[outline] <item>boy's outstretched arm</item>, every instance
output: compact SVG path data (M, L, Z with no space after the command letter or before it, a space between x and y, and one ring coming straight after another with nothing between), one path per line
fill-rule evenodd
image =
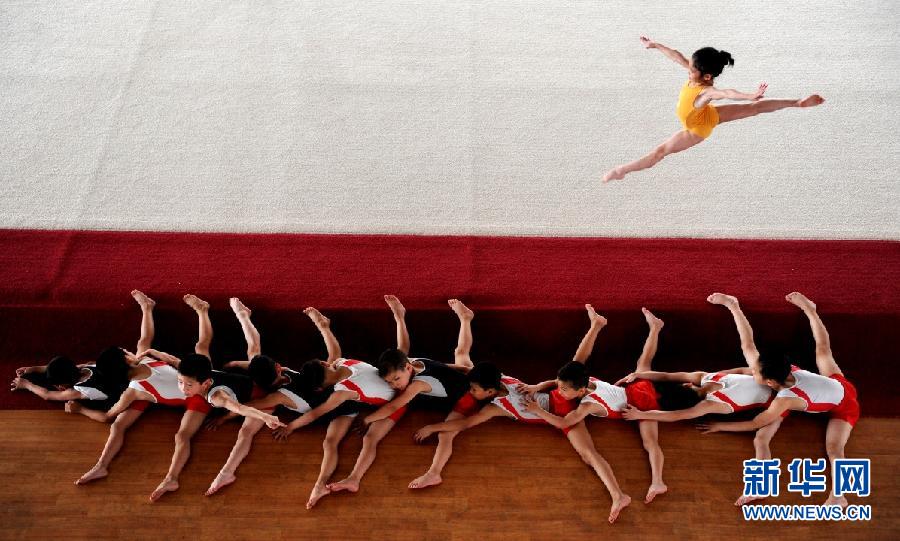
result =
M220 390L212 394L209 400L210 404L216 407L224 408L235 414L256 419L264 422L269 428L274 429L286 426L276 416L266 413L255 408L241 403L235 400L224 391Z
M372 423L389 417L396 412L407 405L419 394L424 392L428 392L432 389L429 384L423 381L414 381L409 384L404 392L389 402L367 416L363 420L364 424L368 425Z
M177 369L180 364L181 360L174 356L164 352L156 350L151 348L143 352L139 352L137 356L139 357L148 356L164 362Z
M436 432L459 432L483 423L494 417L503 416L507 415L505 411L499 407L493 404L488 404L477 413L469 417L425 426L417 431L414 436L416 442L422 442Z
M45 400L62 401L82 399L83 397L80 392L74 389L68 389L61 391L50 391L22 377L17 377L12 381L11 390L26 390Z
M711 423L697 426L705 434L722 431L736 432L745 431L754 431L770 424L781 418L785 411L789 410L791 403L791 399L785 398L777 398L770 404L769 408L759 414L751 420L742 422Z
M634 407L629 405L623 413L623 417L627 420L649 420L665 422L673 422L698 418L710 413L722 413L722 411L715 411L722 405L707 400L703 400L690 408L679 410L670 411L654 410L641 411Z
M671 372L649 371L643 371L641 372L634 372L618 380L615 385L620 386L625 385L639 379L644 379L652 381L689 383L699 386L702 378L705 373L701 371L691 372Z
M276 440L284 440L294 431L308 425L317 419L335 409L345 401L355 399L358 397L357 393L349 391L334 391L325 402L286 425L275 430L273 434Z
M650 39L645 36L641 36L640 39L641 43L648 49L657 49L667 57L683 67L689 70L689 61L677 50L669 48Z
M557 428L562 429L568 428L577 424L583 420L594 411L594 404L581 404L574 410L570 412L564 417L557 416L545 410L531 397L526 397L524 403L527 410L539 416L549 424Z

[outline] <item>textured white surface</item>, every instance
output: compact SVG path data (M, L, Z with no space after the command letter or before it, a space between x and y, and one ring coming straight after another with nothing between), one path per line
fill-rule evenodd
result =
M900 239L900 8L892 1L838 2L563 2L461 1L261 2L81 1L1 3L0 14L0 227L456 234ZM643 49L636 38L643 33L688 54L707 44L730 51L737 61L717 85L747 90L766 80L771 97L799 97L818 91L829 101L819 109L782 111L717 128L710 140L647 171L603 187L598 178L613 165L638 157L679 129L673 106L686 75L658 52Z

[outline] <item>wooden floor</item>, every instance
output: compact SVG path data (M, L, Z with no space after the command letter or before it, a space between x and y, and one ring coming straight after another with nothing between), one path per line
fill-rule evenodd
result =
M752 450L750 436L733 434L700 435L688 424L661 427L669 493L648 506L641 501L649 481L649 471L636 429L626 423L596 420L588 424L597 446L611 463L624 489L636 500L612 527L605 522L610 501L603 487L556 430L496 420L459 437L442 486L418 492L408 490L405 485L428 467L434 446L413 444L412 430L432 418L430 414L414 413L403 420L380 446L380 454L357 495L329 495L311 512L303 507L319 468L323 427L294 434L287 443L278 443L261 433L235 484L210 499L202 494L226 458L235 437L237 424L196 437L192 457L181 477L181 490L151 505L146 498L167 470L178 415L170 411L149 411L132 430L121 454L113 463L109 478L81 488L72 482L94 463L107 434L107 426L57 411L0 411L0 475L6 488L0 491L0 536L4 539L460 539L570 539L587 535L595 539L686 539L690 538L771 539L789 536L793 539L900 539L900 420L863 418L848 443L848 456L872 459L872 495L864 499L850 497L850 503L872 504L872 522L844 523L747 523L732 502L742 489L741 462ZM799 414L787 420L773 446L774 455L783 459L823 456L824 423ZM336 481L350 470L361 440L350 436L342 448ZM783 494L773 503L820 503L825 498ZM781 490L784 494L787 472L783 469Z

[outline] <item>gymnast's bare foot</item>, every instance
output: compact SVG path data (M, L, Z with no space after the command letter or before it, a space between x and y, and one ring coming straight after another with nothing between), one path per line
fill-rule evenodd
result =
M645 503L650 503L654 500L656 496L661 495L666 493L668 489L665 484L652 484L649 488L647 494L645 498Z
M663 320L662 320L657 317L645 307L642 307L642 311L644 315L647 322L651 329L660 330L663 328L664 324Z
M736 297L728 295L721 293L712 293L707 299L708 302L712 304L721 305L728 307L738 305L738 300Z
M359 488L359 480L348 478L343 480L336 483L327 484L327 488L333 492L337 492L346 490L352 493L358 492Z
M448 304L452 310L456 313L460 320L471 321L474 317L474 312L470 309L462 302L457 299L449 299Z
M819 95L815 94L801 100L798 100L797 105L799 107L811 107L819 105L825 102L824 98Z
M631 497L625 494L617 499L614 499L611 507L610 512L608 519L610 524L614 523L618 517L621 511L631 503Z
M817 305L801 293L797 292L793 292L785 296L787 301L791 303L805 311L816 311Z
M207 496L211 496L223 488L235 482L236 478L233 472L220 471L219 473L209 487L205 494Z
M132 296L138 303L142 309L148 309L152 310L157 303L146 295L146 294L136 289L131 291Z
M625 174L621 171L619 167L616 167L605 174L602 179L602 183L607 183L613 180L620 180L624 178Z
M442 479L440 475L436 473L426 472L425 474L413 480L407 487L411 489L420 489L441 484L442 483Z
M160 498L166 493L175 491L179 489L179 482L173 479L165 478L151 494L149 498L151 502L155 502Z
M235 297L229 298L229 303L234 313L239 317L249 317L252 312L248 307L241 302L239 298Z
M311 492L310 496L306 504L306 507L308 510L313 508L321 498L331 493L331 490L327 486L316 484Z
M603 316L597 313L594 308L591 304L584 304L587 311L592 327L596 327L601 328L605 327L607 323L607 319Z
M303 312L310 318L317 328L328 328L330 325L330 319L326 317L314 307L307 307Z
M77 485L83 485L96 480L104 478L108 475L108 471L106 467L97 464L91 469L80 477L75 483Z
M396 319L401 320L405 318L406 309L396 296L392 295L384 295L384 299L390 308L395 318Z
M209 307L209 303L203 300L192 294L186 294L183 298L184 302L193 309L198 312L204 311L208 311Z

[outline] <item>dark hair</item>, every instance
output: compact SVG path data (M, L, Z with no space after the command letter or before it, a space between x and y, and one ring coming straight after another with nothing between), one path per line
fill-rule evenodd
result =
M493 389L498 391L503 389L501 381L501 372L496 366L488 362L479 362L468 372L467 376L470 383L474 383L486 390Z
M394 371L401 370L408 364L409 360L407 355L401 351L395 348L391 348L384 351L380 356L376 364L379 376L383 378Z
M585 367L584 364L574 361L570 361L559 369L557 376L558 379L569 384L576 389L580 389L588 386L589 382L589 376Z
M263 355L256 355L250 360L248 368L248 374L253 383L259 387L266 390L272 389L278 376L276 362L270 357Z
M125 382L128 378L128 365L126 361L125 351L119 347L110 347L103 351L98 357L95 363L97 369L104 380L109 383L114 384L120 384Z
M81 375L81 371L73 360L64 356L56 356L46 365L46 377L49 384L56 385L62 385L71 386L77 383Z
M684 386L680 383L674 382L652 382L658 397L658 402L661 410L666 411L674 411L691 408L702 400L700 396L693 388Z
M705 75L709 75L714 78L720 75L726 65L729 66L734 66L734 61L730 53L710 47L704 47L694 52L692 56L692 63L694 68L700 72L701 76Z
M759 364L760 362L760 373L763 378L773 380L780 384L784 384L791 371L791 362L788 356L764 353L760 355Z
M211 360L207 356L195 353L186 356L179 362L178 371L182 376L193 378L200 383L202 383L211 378L212 366Z
M298 371L300 377L301 387L310 391L314 391L322 388L325 380L325 369L320 360L315 359L305 362Z

